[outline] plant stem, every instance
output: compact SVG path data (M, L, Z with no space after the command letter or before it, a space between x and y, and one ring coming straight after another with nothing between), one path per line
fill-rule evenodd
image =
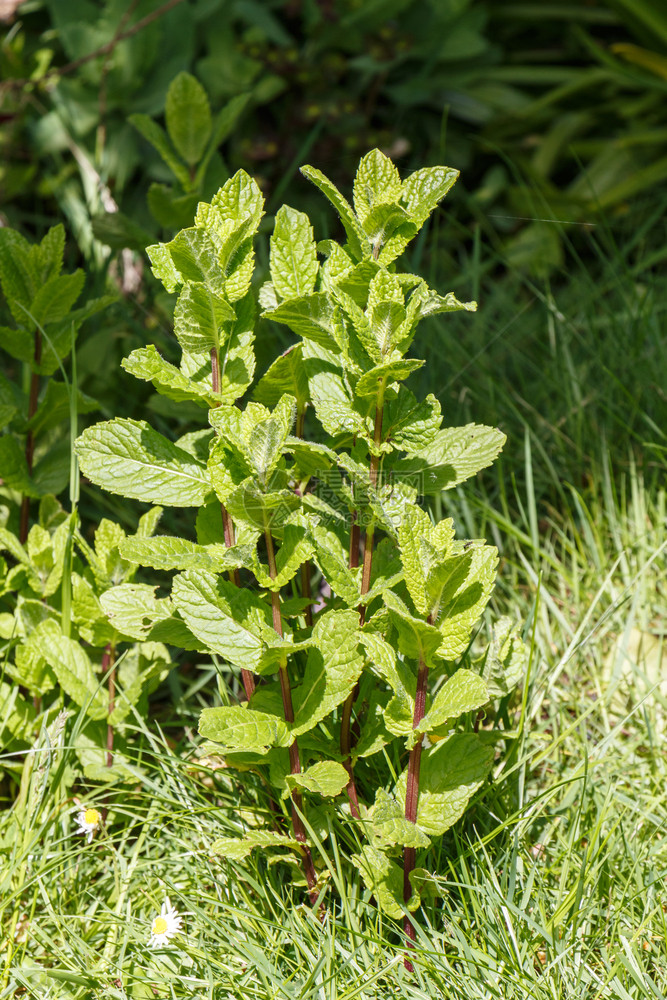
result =
M306 560L301 567L301 579L302 597L311 599L311 589L310 585L311 569L310 560ZM304 427L306 407L306 402L297 409L295 429L295 436L303 440L304 434ZM312 627L313 621L311 604L310 603L304 611L305 622L307 627Z
M301 792L295 788L291 792L292 808L292 820L295 838L303 845L303 864L311 902L313 906L317 903L318 896L316 875L311 852L306 841L306 832L300 814L303 810ZM287 667L287 655L280 662L279 674L285 722L290 726L294 721L294 715L290 684ZM280 602L280 594L276 591L272 591L271 597L273 628L282 639L283 632ZM276 569L275 552L270 529L265 519L265 536L270 576L274 580L277 574ZM301 766L298 744L296 736L289 748L290 770L291 774L301 774Z
M32 419L36 411L39 392L40 380L39 374L33 370L31 377L29 397L28 420ZM26 540L28 534L30 498L25 494L22 499L20 518L20 526L19 539L22 545ZM28 429L26 441L25 454L29 474L32 474L34 450L34 437L32 429ZM42 351L42 338L40 330L35 330L34 337L34 360L36 366L40 364Z
M301 573L302 595L310 601L311 599L310 572L311 568L310 564L310 560L306 560L301 567ZM312 627L313 622L312 613L312 605L309 603L304 612L305 622L307 627Z
M359 564L360 542L360 529L357 520L357 511L352 511L352 522L350 534L349 555L349 564L351 569L357 568Z
M235 545L235 533L233 521L225 506L220 503L225 545L228 549ZM220 365L219 348L213 347L210 352L212 375L212 392L217 395L220 391ZM243 685L247 700L251 699L255 689L255 682L253 673L243 667L241 671ZM229 571L229 580L239 588L241 584L238 569L233 569Z
M299 438L303 439L304 432L305 412L305 403L303 406L298 408L296 419L295 430L295 436Z
M405 818L412 823L416 823L418 809L420 768L424 734L420 734L411 751L408 766L406 793ZM424 660L420 660L415 699L415 706L413 718L413 729L416 729L424 717L428 676L428 667ZM404 847L404 884L403 893L406 906L413 894L409 875L415 867L415 847ZM416 938L415 928L407 914L404 920L404 931L408 948L413 949ZM408 971L413 971L413 964L406 955L404 965ZM431 624L432 616L428 617Z
M340 745L349 779L346 789L350 803L351 816L356 819L361 818L351 759L351 725L352 709L360 691L357 683L345 702L341 718L341 730ZM371 453L369 473L370 483L374 490L377 486L380 457L379 450L382 443L382 432L385 386L387 381L382 378L377 391L374 430L375 453ZM361 588L361 597L365 595L370 588L375 521L371 520L365 532L364 553ZM350 535L350 568L358 567L359 551L359 526L354 512ZM366 605L362 603L359 607L359 618L360 628L365 624Z

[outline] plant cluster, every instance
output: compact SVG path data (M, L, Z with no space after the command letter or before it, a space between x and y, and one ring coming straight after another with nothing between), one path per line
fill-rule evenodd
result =
M78 391L74 349L79 327L113 300L111 296L79 302L84 283L84 272L62 273L65 231L60 224L49 231L40 243L32 245L13 229L0 228L0 284L15 325L0 327L0 346L13 359L8 374L24 369L24 384L0 374L0 454L1 498L0 551L10 559L0 558L0 639L3 649L0 683L0 742L13 752L2 765L18 780L24 769L19 755L31 745L43 726L50 726L68 700L83 710L84 722L71 737L84 777L111 782L136 775L124 750L126 729L134 711L147 712L147 696L168 673L172 659L162 643L138 643L112 626L103 610L104 592L135 575L137 567L123 560L117 549L126 532L109 518L99 521L92 545L81 533L77 511L79 477L72 445L77 433L78 415L98 408L95 400ZM141 518L137 533L141 537L154 532L161 511L157 508ZM70 513L55 499L69 481ZM37 518L31 524L31 507L37 508ZM70 378L64 367L71 353Z
M174 535L119 539L119 554L128 564L175 572L165 598L147 584L123 582L104 593L104 607L114 628L143 642L160 640L218 657L239 674L246 698L203 710L199 730L230 767L257 771L292 815L290 832L277 821L250 830L242 840L224 840L216 848L226 856L243 857L259 846L297 853L313 904L321 892L309 834L321 821L321 800L346 793L348 815L366 831L355 861L375 899L394 917L417 907L429 874L415 867L416 855L457 821L488 774L499 733L476 732L475 714L518 682L524 646L508 619L496 623L491 644L476 657L470 652L475 629L494 586L498 551L480 539L457 540L451 517L434 525L418 499L458 485L494 460L505 440L500 430L476 425L445 429L436 397L418 400L403 382L425 362L407 356L417 325L426 316L476 308L430 289L421 276L399 272L395 262L457 179L457 171L444 167L421 168L402 182L393 163L377 149L362 158L354 183L354 208L317 168L301 170L333 204L344 227L345 241L315 242L309 217L285 205L278 211L270 244L270 279L258 293L264 316L289 328L298 339L255 384L250 402L240 403L254 381L254 238L264 211L261 189L241 170L207 203L199 203L193 226L148 250L154 272L168 291L178 291L173 328L182 352L180 367L169 363L151 346L133 351L123 367L174 401L196 402L208 416L207 425L172 442L144 421L116 419L89 427L76 442L83 473L95 484L135 500L197 509L197 543ZM390 773L378 785L364 778L370 758L385 759Z

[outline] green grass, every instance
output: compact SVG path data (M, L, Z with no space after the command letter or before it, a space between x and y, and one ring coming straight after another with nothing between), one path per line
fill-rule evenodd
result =
M290 885L291 868L258 855L244 863L228 862L210 852L216 838L235 833L267 809L262 790L248 781L241 813L242 776L195 763L192 735L199 706L210 702L210 683L181 690L177 714L143 727L143 772L131 790L89 789L85 803L111 802L106 831L89 845L74 831L73 802L62 789L72 753L63 741L75 720L70 719L58 745L34 749L31 782L15 814L3 814L5 863L0 901L3 927L17 929L3 996L69 997L343 998L364 997L545 998L659 998L667 993L665 886L667 863L663 698L652 690L640 658L614 680L614 661L632 629L659 631L659 605L665 594L665 491L648 494L637 471L617 491L609 478L583 496L571 490L569 507L548 513L533 549L530 504L523 496L524 521L510 524L504 513L461 491L451 506L468 531L499 532L504 560L495 608L526 621L532 657L523 697L504 709L519 734L466 818L425 861L441 893L417 915L418 949L414 976L403 969L400 928L376 911L349 861L350 835L332 812L326 840L317 839L317 863L326 875L326 918L321 925L305 903L302 889ZM166 894L185 916L185 931L161 954L146 948L151 921ZM173 750L166 736L182 736Z

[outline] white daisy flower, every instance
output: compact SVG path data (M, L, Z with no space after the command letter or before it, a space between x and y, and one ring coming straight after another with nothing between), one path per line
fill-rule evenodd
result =
M167 896L162 905L160 915L155 917L152 923L151 930L151 936L148 943L149 947L154 948L162 946L168 942L170 938L181 932L182 918L171 904L169 898Z
M102 820L101 812L94 808L89 808L79 811L76 822L79 828L78 833L87 835L88 844L92 841L94 834L101 828Z

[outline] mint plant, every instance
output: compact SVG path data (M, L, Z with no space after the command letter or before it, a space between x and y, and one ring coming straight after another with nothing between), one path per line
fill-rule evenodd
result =
M0 475L5 488L20 496L19 541L24 544L28 536L31 500L59 493L67 484L70 473L70 446L67 419L70 408L70 397L67 382L53 379L73 348L78 331L83 322L112 301L111 297L89 300L75 310L85 282L84 271L62 274L65 237L63 226L57 225L50 229L39 244L31 245L18 231L0 227L0 286L15 325L0 326L0 349L23 366L24 377L22 386L0 373ZM95 401L79 393L76 401L78 412L89 412L96 407Z
M21 749L32 743L42 724L48 725L64 707L81 709L83 717L71 739L83 777L108 783L136 779L137 770L131 758L127 728L136 710L145 713L147 696L171 670L171 658L165 645L157 641L146 643L125 631L104 610L105 592L132 579L138 567L121 559L117 545L127 536L120 526L106 519L97 526L92 546L81 534L76 513L67 514L53 496L40 501L38 522L31 527L25 546L6 528L0 528L0 549L11 558L12 567L3 558L0 565L0 608L11 602L11 610L0 610L0 641L4 647L0 697L4 710L0 722L3 744L15 751L17 767ZM161 512L157 507L140 519L137 537L146 537L154 530Z
M195 223L167 243L147 248L154 272L168 291L178 291L173 327L182 351L180 367L167 363L152 346L132 352L123 367L175 401L192 400L208 412L208 425L173 442L142 421L117 419L88 428L77 442L82 468L89 479L110 491L139 500L197 509L195 541L178 537L128 538L118 548L128 562L174 572L168 598L141 584L124 584L105 593L105 609L124 629L216 655L242 678L246 699L202 711L199 729L209 751L223 755L229 767L257 770L279 801L290 805L292 832L261 824L242 837L217 843L226 857L243 857L256 847L278 848L298 855L312 903L322 890L307 831L321 829L322 800L345 794L340 809L363 833L363 848L352 858L371 894L391 916L404 918L409 943L415 934L409 911L417 908L428 877L415 860L460 817L491 769L494 739L472 730L469 719L520 677L524 645L507 619L498 624L490 647L473 658L475 630L493 589L498 551L481 540L457 540L451 517L435 525L419 500L457 485L494 461L505 440L500 430L476 425L443 429L440 406L433 394L420 401L403 383L425 362L407 356L419 321L436 314L476 308L430 289L421 276L400 272L395 263L456 180L457 172L444 166L420 169L403 181L389 158L375 149L360 161L354 185L354 206L313 166L301 170L334 205L346 238L315 243L309 217L285 205L278 211L270 244L270 278L258 292L264 318L286 325L298 339L254 385L251 401L239 402L253 383L255 311L253 238L263 213L263 199L255 182L241 170L196 211ZM368 757L399 763L379 787L369 787L364 765Z
M12 359L0 379L0 471L3 503L0 527L0 705L0 743L11 751L3 766L17 777L21 770L21 753L30 747L43 726L49 726L65 706L81 709L81 718L71 739L84 777L108 783L137 776L127 751L126 720L145 705L147 695L167 673L172 662L164 644L138 642L112 625L103 609L104 591L133 577L138 567L121 559L117 545L126 533L109 519L98 524L91 545L80 531L77 511L78 475L73 448L79 414L97 409L96 401L77 390L74 346L81 323L113 300L110 296L89 300L76 308L84 282L83 271L62 275L65 232L57 225L35 246L10 228L0 229L0 284L15 325L0 327L0 348ZM143 536L156 529L160 508L142 517L138 531ZM54 494L63 490L69 480L71 510L65 511ZM23 372L23 385L7 376ZM37 520L29 522L33 500Z

